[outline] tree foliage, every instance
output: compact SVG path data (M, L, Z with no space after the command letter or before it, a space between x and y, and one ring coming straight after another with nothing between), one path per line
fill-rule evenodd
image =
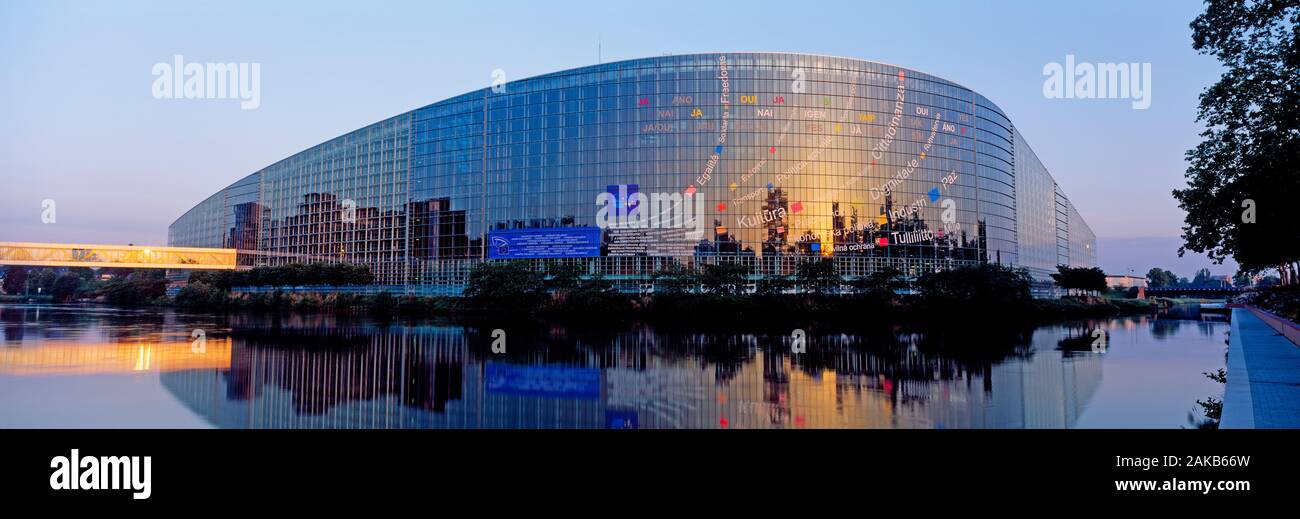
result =
M909 287L902 271L889 265L867 275L850 280L848 284L852 287L855 293L873 295L892 300L897 291Z
M531 313L541 307L548 295L543 274L532 270L523 262L507 261L505 262L485 262L477 264L471 269L464 295L475 307L510 313Z
M747 277L750 273L750 269L742 265L731 263L721 263L717 264L705 264L699 274L699 280L703 290L708 293L723 295L733 295L745 292Z
M1085 268L1076 268L1065 265L1057 265L1058 272L1050 275L1059 287L1067 289L1101 292L1107 291L1106 274L1098 267Z
M228 292L232 287L255 286L283 286L326 285L335 286L372 284L374 277L369 266L360 264L336 263L313 263L309 264L291 264L276 266L259 266L249 270L223 271L195 271L190 274L189 283L201 283Z
M82 285L83 281L81 277L73 273L65 273L57 278L53 284L50 292L55 302L66 302L72 300L75 296L78 290Z
M1201 93L1197 120L1205 124L1201 143L1186 154L1190 164L1186 173L1187 187L1172 193L1186 213L1181 254L1190 251L1204 253L1217 262L1231 256L1249 273L1278 267L1285 281L1294 280L1300 255L1300 229L1290 216L1300 195L1300 177L1294 168L1300 163L1300 31L1300 4L1293 0L1208 0L1206 11L1192 22L1194 50L1216 57L1226 69L1218 81Z
M916 285L921 300L934 306L943 307L974 303L978 303L986 309L1008 309L1031 300L1031 276L1023 268L1015 268L999 264L987 263L973 266L924 274L917 279Z
M829 258L819 258L803 262L796 267L795 277L803 291L818 294L828 294L837 291L843 280L838 271L834 261Z
M13 295L22 294L25 289L29 277L26 267L18 266L6 266L3 287L5 293Z

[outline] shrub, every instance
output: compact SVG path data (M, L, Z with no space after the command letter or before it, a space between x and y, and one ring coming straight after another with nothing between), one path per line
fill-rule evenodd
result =
M227 305L229 297L225 291L200 281L192 281L178 291L174 301L178 306L187 307L211 308Z
M916 283L921 303L933 307L951 307L964 303L978 303L979 307L971 307L971 310L990 310L1022 307L1032 300L1030 289L1032 278L1024 269L995 264L980 264L973 266L928 273L919 277Z
M531 313L541 306L548 296L542 274L531 270L522 262L486 262L478 264L471 270L464 295L475 308L495 311Z

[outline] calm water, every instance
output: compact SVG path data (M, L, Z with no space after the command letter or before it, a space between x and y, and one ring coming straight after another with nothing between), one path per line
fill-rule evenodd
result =
M491 353L491 332L444 323L394 324L319 316L229 316L146 309L37 305L0 305L0 427L444 428L1007 428L1190 427L1200 416L1195 400L1221 396L1223 388L1200 373L1224 367L1226 321L1135 317L1015 330L926 332L886 326L873 333L839 334L832 330L808 329L808 353L790 356L788 335L668 332L640 325L616 332L586 332L561 327L508 332L506 354ZM1094 329L1108 333L1104 354L1092 351Z

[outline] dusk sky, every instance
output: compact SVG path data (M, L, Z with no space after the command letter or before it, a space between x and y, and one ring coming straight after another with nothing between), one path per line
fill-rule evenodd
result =
M196 203L239 178L311 146L373 122L489 84L497 68L513 79L592 64L603 61L695 52L784 51L844 56L897 64L949 79L986 95L1008 114L1098 236L1099 265L1114 275L1161 265L1189 278L1203 265L1218 274L1233 274L1236 265L1213 266L1203 257L1177 259L1182 214L1169 192L1183 186L1184 152L1196 145L1201 127L1194 120L1199 91L1216 81L1220 68L1214 59L1193 52L1188 24L1204 7L1197 1L984 2L931 0L924 2L600 2L559 7L550 2L243 2L68 2L7 0L0 7L0 173L0 241L165 244L167 225ZM152 66L179 54L191 62L253 62L261 64L260 107L241 111L238 100L154 99ZM1043 93L1044 65L1064 62L1068 53L1080 62L1150 62L1152 99L1149 110L1133 110L1130 100L1047 99ZM57 202L57 223L40 222L44 199Z

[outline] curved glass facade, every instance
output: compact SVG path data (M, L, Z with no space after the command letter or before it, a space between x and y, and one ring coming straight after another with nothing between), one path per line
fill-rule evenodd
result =
M1000 108L972 90L930 75L890 65L854 59L783 53L720 53L647 58L574 69L488 87L399 115L316 146L259 171L196 206L170 226L169 245L236 247L248 265L311 260L362 262L374 267L379 283L430 292L458 292L472 263L511 258L536 263L577 262L616 281L625 289L646 288L652 273L665 267L725 261L750 265L754 277L791 274L798 262L815 257L833 257L844 275L857 276L889 264L911 274L985 261L1022 265L1042 279L1060 263L1093 266L1096 239Z

